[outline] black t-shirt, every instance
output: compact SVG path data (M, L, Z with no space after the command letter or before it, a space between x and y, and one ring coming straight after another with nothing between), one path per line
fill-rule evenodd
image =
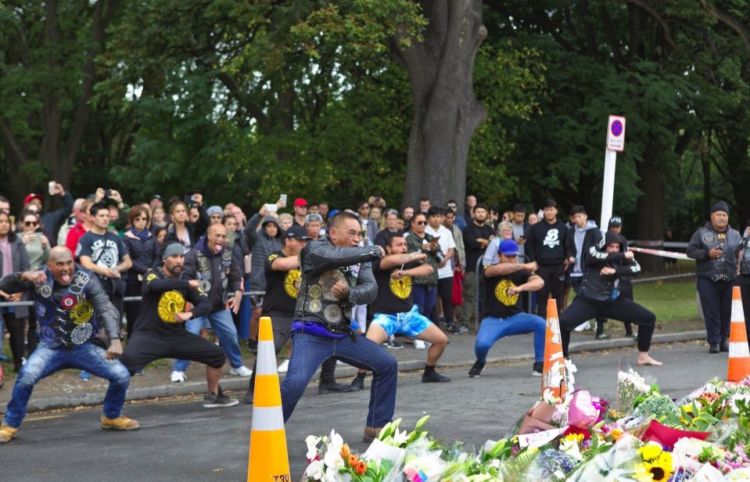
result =
M278 258L287 256L280 251L276 251L268 256L265 261L265 268L266 291L262 309L263 313L269 315L276 314L284 316L293 316L295 311L297 295L301 280L301 273L299 269L294 269L287 271L276 271L272 270L272 263Z
M520 306L520 294L510 295L506 292L508 288L518 286L527 282L530 276L528 272L524 271L518 271L509 275L493 277L485 277L484 282L484 299L483 304L482 317L508 318L523 311Z
M189 287L189 281L184 279L166 278L161 269L153 269L147 271L143 285L142 292L143 296L138 318L135 323L134 331L155 331L163 333L170 333L176 331L184 330L184 323L174 322L175 313L186 311L186 304L189 300L192 305L193 318L207 316L210 312L211 304L206 294L198 289Z
M90 257L93 263L100 267L110 269L114 269L121 263L124 256L128 254L126 246L118 236L108 231L103 234L96 234L91 231L87 231L80 239L76 251L76 257L85 256Z
M372 306L373 313L384 313L391 314L408 312L413 306L412 292L413 284L413 280L411 276L404 276L400 279L396 280L391 278L391 274L394 270L402 269L400 265L384 271L380 269L380 260L375 260L372 264L373 273L378 286L378 295ZM420 265L417 261L404 266L403 269L409 269Z

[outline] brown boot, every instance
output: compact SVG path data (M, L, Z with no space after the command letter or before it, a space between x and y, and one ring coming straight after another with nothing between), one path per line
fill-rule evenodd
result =
M363 443L371 443L375 439L376 439L383 427L376 427L366 426L364 430L363 437Z

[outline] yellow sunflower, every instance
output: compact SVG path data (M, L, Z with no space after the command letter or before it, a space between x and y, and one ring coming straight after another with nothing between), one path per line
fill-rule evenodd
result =
M658 457L663 453L663 448L658 443L654 442L649 442L640 448L639 452L643 460L649 462Z
M668 452L663 452L654 459L637 465L636 470L634 475L636 479L641 482L667 482L671 476L673 471L672 462L672 455Z

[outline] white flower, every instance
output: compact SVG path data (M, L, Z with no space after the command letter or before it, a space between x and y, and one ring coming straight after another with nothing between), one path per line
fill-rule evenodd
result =
M305 476L312 479L317 480L322 480L324 468L324 463L320 460L316 460L309 464L305 472Z
M312 435L306 436L305 442L307 447L307 451L306 456L308 461L311 461L315 459L318 451L317 446L321 439L318 437Z
M736 403L739 401L744 401L745 405L750 404L750 393L736 393L730 397L729 401L729 405L733 414L738 414L740 410Z
M566 454L577 461L581 461L582 459L578 443L576 441L568 439L568 440L564 439L560 442L559 449Z
M399 446L399 447L407 442L408 437L408 433L405 431L400 431L396 429L392 437L393 445Z
M339 482L339 477L338 470L330 466L326 468L324 476L324 482Z

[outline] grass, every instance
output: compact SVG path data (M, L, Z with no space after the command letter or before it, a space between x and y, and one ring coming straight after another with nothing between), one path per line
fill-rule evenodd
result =
M655 313L658 321L663 322L699 320L700 316L697 311L696 291L695 280L675 282L654 282L634 285L634 296L635 300Z

